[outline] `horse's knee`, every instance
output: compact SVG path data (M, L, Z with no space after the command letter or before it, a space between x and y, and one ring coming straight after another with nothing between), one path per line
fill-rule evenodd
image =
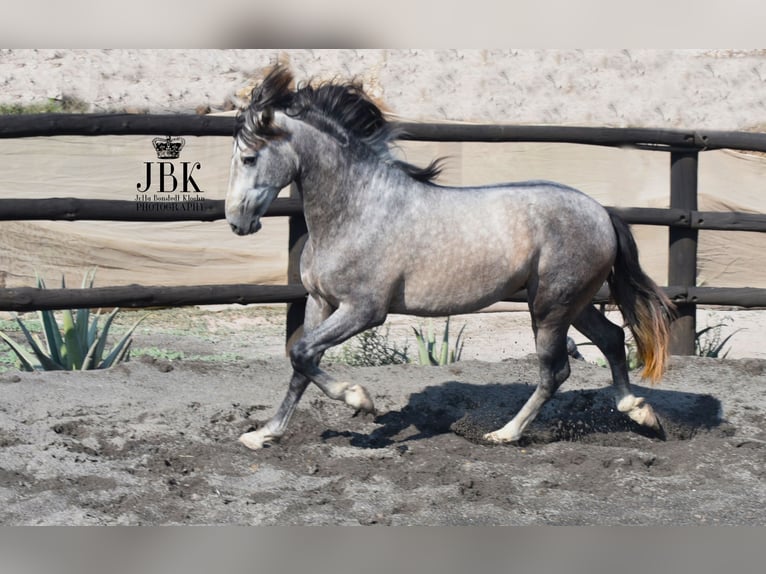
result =
M307 345L305 341L301 339L293 345L289 352L290 360L293 368L296 372L306 375L312 363L313 359L310 353Z

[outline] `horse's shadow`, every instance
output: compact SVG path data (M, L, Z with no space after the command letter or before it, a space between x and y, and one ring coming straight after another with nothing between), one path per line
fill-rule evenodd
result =
M613 390L610 386L591 390L563 390L556 393L526 430L520 444L572 441L610 443L618 433L632 433L655 439L668 440L686 440L701 431L718 429L729 435L733 430L722 418L721 402L710 395L648 388L633 385L634 394L645 397L652 404L662 423L662 430L657 432L638 425L616 409ZM457 434L473 442L486 444L483 435L504 425L515 415L534 390L535 386L520 383L479 385L456 381L448 381L442 384L428 387L410 396L408 403L399 410L393 410L376 416L374 422L382 426L367 434L350 431L325 431L321 438L328 439L339 436L349 437L351 445L367 448L377 448L425 439L447 433Z

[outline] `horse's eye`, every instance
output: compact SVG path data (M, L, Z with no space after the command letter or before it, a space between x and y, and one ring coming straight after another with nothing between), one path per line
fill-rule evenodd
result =
M242 161L243 165L247 166L251 166L255 165L257 156L253 155L251 156L246 156L242 157Z

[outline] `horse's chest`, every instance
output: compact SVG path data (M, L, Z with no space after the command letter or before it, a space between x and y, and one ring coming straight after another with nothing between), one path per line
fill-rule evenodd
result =
M301 256L301 281L309 293L319 295L332 304L336 304L342 296L347 286L356 282L353 277L348 276L354 269L338 250L328 249L318 249L311 243L307 243Z

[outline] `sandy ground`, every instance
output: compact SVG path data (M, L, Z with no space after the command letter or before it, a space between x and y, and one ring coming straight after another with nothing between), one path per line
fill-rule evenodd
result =
M102 373L0 373L0 524L373 524L402 525L535 524L766 524L766 431L766 359L674 358L662 385L650 389L635 373L636 393L647 397L662 417L665 437L646 434L614 410L607 369L590 362L574 361L572 376L516 446L483 445L477 437L509 420L536 385L537 360L517 349L519 356L502 361L466 360L447 367L393 366L354 368L330 361L329 370L368 387L379 413L355 418L349 410L310 387L282 443L255 453L237 444L236 438L270 416L283 396L290 372L282 352L281 313L248 310L163 311L136 335L134 360ZM500 314L509 323L524 321L516 314Z
M371 93L398 115L413 119L452 120L493 122L701 128L710 129L748 129L761 122L764 106L761 95L766 78L766 61L763 50L567 49L422 50L418 49L331 50L58 50L0 49L1 104L38 103L51 99L77 98L94 111L193 112L203 105L219 112L258 75L260 69L279 59L289 61L300 79L359 78Z

